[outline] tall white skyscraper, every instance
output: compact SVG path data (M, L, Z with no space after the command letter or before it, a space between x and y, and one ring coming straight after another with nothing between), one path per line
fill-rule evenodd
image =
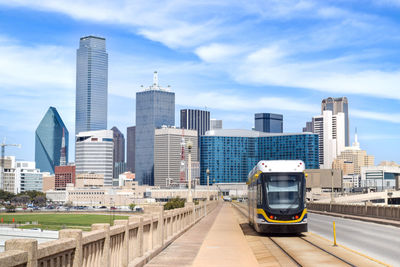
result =
M104 38L92 36L88 36L80 38L80 45L77 51L76 88L76 134L81 132L107 129L107 105L108 83L108 55L106 51L106 44Z
M320 168L325 169L332 168L332 164L334 159L344 150L345 144L345 114L341 112L333 116L331 110L324 110L322 115L313 117L313 125L314 133L318 134L319 138L319 158Z
M76 137L76 149L75 154L76 174L87 173L95 173L104 175L104 185L112 186L113 170L113 130L100 130L98 131L80 132Z

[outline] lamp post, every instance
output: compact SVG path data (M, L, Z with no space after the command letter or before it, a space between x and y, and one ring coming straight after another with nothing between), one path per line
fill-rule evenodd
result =
M186 144L188 151L188 190L187 201L188 203L192 203L193 201L191 189L191 150L193 146L192 142L189 140Z
M207 168L206 172L207 176L207 201L211 200L209 198L210 191L209 190L209 178L210 170Z

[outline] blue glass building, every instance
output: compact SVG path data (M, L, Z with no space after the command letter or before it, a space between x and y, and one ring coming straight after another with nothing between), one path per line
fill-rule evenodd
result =
M256 113L255 116L255 130L257 131L271 133L283 133L283 115L279 114L267 113Z
M76 91L76 133L87 131L102 130L107 129L107 109L108 59L108 55L106 52L105 39L100 37L90 36L80 38L80 45L77 51Z
M256 131L240 130L216 130L207 132L205 136L201 136L201 155L200 162L201 166L200 183L206 185L206 170L210 169L210 184L214 183L243 183L247 181L248 174L259 160L303 160L307 168L312 169L319 169L318 152L318 135L310 133L278 134L270 134Z
M35 156L36 168L40 169L42 173L43 172L47 172L54 173L55 166L59 166L60 164L61 153L63 138L65 143L65 159L68 163L68 149L69 133L55 107L50 107L41 121L35 132Z
M155 129L164 125L169 126L175 126L175 94L168 89L164 89L159 86L157 73L155 71L153 85L142 91L136 93L136 132L135 141L136 145L135 150L135 179L141 184L154 185L154 139Z

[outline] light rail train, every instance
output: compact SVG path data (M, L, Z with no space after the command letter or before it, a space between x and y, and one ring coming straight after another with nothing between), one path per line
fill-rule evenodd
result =
M306 192L305 169L305 165L303 161L299 160L278 160L274 161L260 161L249 174L248 179L248 211L249 223L254 227L257 232L270 233L296 233L307 232L307 213L305 197Z

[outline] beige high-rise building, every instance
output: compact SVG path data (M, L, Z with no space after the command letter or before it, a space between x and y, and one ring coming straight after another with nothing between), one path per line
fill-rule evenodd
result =
M396 167L400 167L400 165L393 161L381 161L378 166L383 166Z
M346 147L338 157L334 160L333 165L333 169L339 169L343 170L343 175L357 174L360 175L361 173L361 167L368 166L374 166L374 156L366 154L368 153L364 150L361 150L358 141L356 133L355 137L355 141L351 147Z
M180 171L186 172L186 166L189 152L186 146L187 142L190 140L193 146L191 150L191 163L198 162L198 135L196 130L185 130L182 132L182 129L164 127L155 131L154 160L154 185L164 188L180 182ZM181 147L182 140L184 143L184 164L181 166L181 155L182 145ZM194 179L194 174L192 171L192 179ZM185 183L188 178L185 177ZM183 141L182 139L182 135L183 133Z

